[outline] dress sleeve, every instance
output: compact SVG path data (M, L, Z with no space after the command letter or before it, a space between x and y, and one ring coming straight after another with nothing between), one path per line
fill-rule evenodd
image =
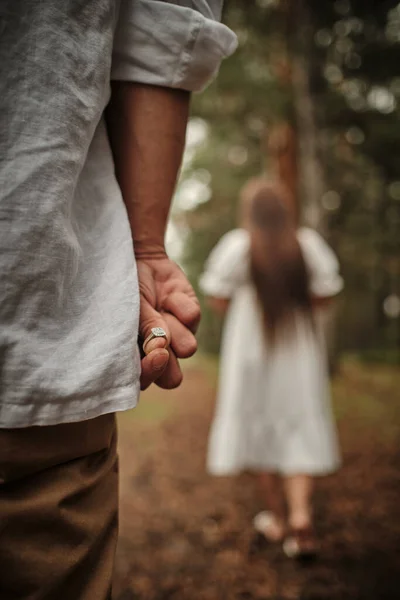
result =
M338 294L344 288L344 283L339 271L339 263L335 254L322 237L314 230L307 228L301 228L298 233L298 238L310 276L310 291L314 296L323 298L332 297Z
M223 0L121 0L120 11L114 38L111 79L175 88L191 91L200 91L217 73L222 59L233 53L237 45L237 38L231 30L219 22Z
M220 298L230 298L234 293L236 289L246 281L248 272L248 262L249 240L248 233L244 230L237 229L225 234L214 248L211 253L206 263L204 272L199 281L201 290L205 295Z

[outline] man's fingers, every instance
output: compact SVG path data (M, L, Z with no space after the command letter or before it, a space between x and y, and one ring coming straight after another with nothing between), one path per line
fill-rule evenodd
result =
M169 344L168 340L162 337L155 337L145 344L145 338L143 341L143 352L147 355L159 349L166 349ZM157 324L159 325L154 325L154 327L160 327L163 325ZM166 326L164 324L163 329L167 332Z
M200 307L197 299L194 294L190 295L182 292L175 292L168 295L163 302L163 310L172 314L182 323L194 333L197 329L198 325L200 321L201 315Z
M160 387L164 389L172 389L176 388L181 384L183 377L178 361L172 350L170 348L169 352L170 354L168 366L162 374L161 377L156 380L156 384Z
M169 352L165 349L156 349L141 360L141 377L140 381L142 390L146 389L154 382L161 377L167 366L169 361Z
M196 339L189 329L182 324L176 317L169 313L163 313L163 317L171 334L171 347L178 358L188 358L195 354L197 347L197 343Z
M150 335L153 328L160 327L166 332L167 339L160 337L153 339L147 343L145 348L140 349L145 351L145 353L148 354L157 349L168 347L171 339L171 335L167 324L158 311L155 310L143 297L141 303L140 328L139 326L140 331L141 343L144 343L148 336Z

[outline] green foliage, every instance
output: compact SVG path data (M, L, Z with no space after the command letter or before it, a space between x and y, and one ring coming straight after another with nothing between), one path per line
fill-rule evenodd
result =
M400 63L400 9L397 1L329 0L299 0L295 20L288 2L232 0L227 5L224 21L238 33L240 45L236 54L223 64L219 78L205 93L194 98L193 115L204 120L209 126L207 140L201 146L182 177L195 177L198 172L209 174L212 193L209 201L179 215L179 220L189 231L182 260L195 286L209 251L223 233L236 225L238 192L247 178L269 168L264 136L272 124L283 120L294 122L296 102L285 67L295 53L302 52L301 36L303 23L311 44L310 56L305 56L318 129L317 146L323 163L326 191L319 200L329 240L339 253L346 282L345 300L341 304L338 333L340 347L350 349L382 348L388 350L398 347L400 340L399 318L389 318L383 309L385 299L400 292L400 154L397 149L400 132L399 110L400 82L398 67ZM205 307L199 345L209 351L218 349L219 329L218 322Z
M319 121L327 185L338 194L340 205L336 211L329 211L328 230L341 258L347 286L346 299L341 313L340 326L342 346L349 348L397 348L400 342L399 319L388 318L383 309L385 300L391 294L400 294L400 195L396 198L396 183L400 178L400 156L396 149L400 135L398 69L400 58L400 36L392 30L395 23L399 32L400 9L397 2L364 2L357 0L327 3L309 0L317 48L317 68L314 73L313 87L314 99Z

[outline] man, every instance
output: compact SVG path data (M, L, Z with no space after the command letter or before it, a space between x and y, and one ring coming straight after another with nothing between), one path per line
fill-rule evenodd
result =
M173 388L182 381L178 361L196 351L194 333L200 317L197 300L184 275L165 253L164 236L170 203L183 151L190 92L201 89L216 72L221 60L235 49L235 36L220 23L221 0L61 0L0 0L0 327L1 394L0 399L0 599L5 600L101 600L109 597L117 528L117 470L115 412L135 406L139 390L156 381L163 388ZM147 355L139 364L138 329Z

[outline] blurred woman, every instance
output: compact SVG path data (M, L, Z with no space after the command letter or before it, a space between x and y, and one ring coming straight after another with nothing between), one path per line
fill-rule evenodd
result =
M245 470L257 471L267 510L258 514L254 520L255 529L271 541L283 541L284 552L290 557L302 557L317 554L317 542L314 530L312 499L314 476L333 473L339 466L338 444L330 406L327 360L322 331L322 319L330 300L341 291L343 285L335 255L316 231L308 228L297 228L290 214L287 193L279 184L256 178L247 184L242 193L242 228L231 231L224 236L211 253L200 283L212 306L218 312L227 312L224 329L218 401L209 441L208 468L213 475L233 475Z

